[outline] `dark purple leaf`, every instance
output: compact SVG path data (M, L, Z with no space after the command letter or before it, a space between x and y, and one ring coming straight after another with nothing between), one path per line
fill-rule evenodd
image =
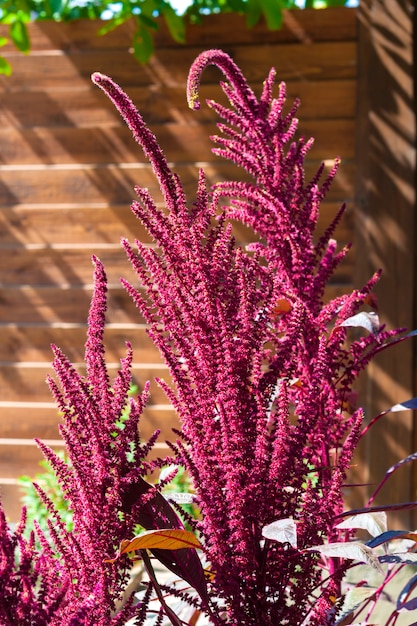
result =
M417 460L417 452L412 454L401 460L394 465L388 469L383 479L377 488L374 492L368 503L369 506L374 500L376 496L380 491L390 476L402 465L412 461Z
M129 513L134 510L136 522L148 530L164 529L168 528L183 529L184 525L173 508L160 492L153 486L139 476L135 483L131 484L123 500L124 504L124 510ZM183 548L176 550L166 550L156 549L151 551L157 559L171 571L191 585L199 594L204 601L208 601L207 588L202 564L195 550L190 548Z
M367 546L373 548L388 542L395 539L402 538L409 538L415 540L417 539L417 534L413 534L406 530L391 530L383 533L373 538L366 543Z
M397 611L401 612L404 611L412 611L417 609L417 598L413 598L407 602L402 605L398 606L397 607Z
M412 502L408 502L395 504L375 506L371 507L366 507L359 509L349 510L335 516L335 519L342 518L353 515L364 513L382 511L407 510L417 508L417 500Z
M403 589L401 591L398 596L397 603L397 610L399 610L402 606L405 600L409 595L417 586L417 574L416 574L410 578L407 582Z

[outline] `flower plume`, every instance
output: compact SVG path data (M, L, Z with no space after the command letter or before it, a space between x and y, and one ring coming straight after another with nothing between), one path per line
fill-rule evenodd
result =
M315 236L320 206L338 170L338 158L326 175L322 165L310 181L305 179L305 159L313 140L297 139L297 102L284 114L286 91L283 83L274 97L275 72L271 69L259 100L232 59L219 49L201 53L190 69L187 92L190 107L199 109L198 87L202 71L210 64L217 66L227 79L221 84L231 108L207 101L222 119L213 152L235 163L244 173L243 179L217 183L209 190L201 172L195 202L188 204L179 180L166 168L166 158L158 151L151 161L167 200L167 211L157 207L145 190L139 188L132 209L157 244L155 249L122 241L144 291L122 281L149 325L149 333L170 369L174 386L158 381L181 417L182 430L172 449L192 477L201 514L198 526L213 571L212 590L225 604L226 624L302 624L310 612L312 590L319 584L321 570L316 560L304 551L310 546L339 536L333 520L343 509L342 486L359 436L362 410L346 410L355 378L377 347L391 335L382 329L347 346L347 328L342 324L362 307L377 277L359 291L325 302L325 286L350 248L339 249L333 235L344 210L342 206L322 237ZM109 79L94 79L116 104L146 153L147 132L142 118L132 112L130 99ZM262 529L277 520L294 519L297 529L297 547L262 540ZM324 624L332 609L330 599L344 570L331 573L314 618ZM237 245L233 235L233 222L241 222L252 229L256 240L246 248Z
M226 78L221 85L230 105L207 101L221 119L213 141L215 154L237 165L238 178L208 186L203 170L199 174L195 198L187 200L181 181L170 169L165 155L128 96L107 76L95 72L92 79L112 100L150 161L164 196L165 208L158 206L147 190L137 187L132 210L154 240L153 246L121 240L140 285L122 282L146 321L149 334L168 366L173 384L157 379L179 416L181 425L169 443L174 463L187 471L192 488L191 501L199 513L188 517L175 498L172 507L162 491L175 472L160 475L160 483L149 479L168 463L167 459L146 460L159 433L145 443L140 436L140 419L149 394L149 383L139 398L129 398L133 353L129 343L114 381L108 374L104 344L107 286L105 270L100 260L93 256L95 282L85 347L85 375L79 372L57 346L53 346L55 376L47 380L63 419L59 431L67 449L68 461L39 441L40 449L53 468L72 513L73 529L69 531L41 484L35 487L49 514L49 537L36 525L29 539L23 536L25 510L18 528L11 533L0 508L0 618L5 625L70 626L146 625L151 601L158 600L153 623L161 625L165 617L175 626L194 623L203 612L214 626L324 626L336 623L335 601L347 563L341 551L325 553L324 544L341 547L346 531L338 522L343 512L343 488L355 448L362 433L363 410L354 401L354 381L375 353L386 347L397 331L386 331L375 313L366 310L378 273L363 288L330 300L325 288L350 247L339 248L334 236L345 209L343 205L321 237L317 235L318 213L340 165L337 157L328 172L323 164L309 181L305 176L305 161L313 140L299 137L296 102L287 108L285 83L275 87L275 70L270 70L258 99L233 59L219 49L201 53L190 69L187 92L191 108L200 108L198 89L202 73L209 64L218 67ZM129 591L130 550L138 551L149 576L141 596ZM181 580L185 587L159 584L147 549ZM247 246L238 245L233 232L239 223L251 228L254 240ZM184 620L165 600L168 593L193 613ZM149 532L133 538L137 524ZM355 338L349 342L349 327L355 327Z

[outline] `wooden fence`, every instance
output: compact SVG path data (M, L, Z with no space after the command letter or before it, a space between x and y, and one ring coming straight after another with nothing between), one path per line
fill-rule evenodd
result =
M321 227L325 226L341 202L346 201L350 207L336 235L341 244L355 239L354 203L355 195L355 144L358 73L356 12L351 9L323 10L287 13L283 30L271 33L262 25L247 31L244 20L234 15L212 16L201 25L188 27L186 46L174 45L162 25L156 36L156 52L148 66L139 66L127 48L133 27L130 23L103 37L96 37L97 23L85 21L66 24L38 23L30 26L32 53L26 57L5 46L1 52L13 65L12 77L0 77L0 213L2 224L0 235L0 487L7 514L15 520L19 510L17 476L35 473L41 456L32 440L36 436L59 448L57 413L44 379L51 370L50 343L58 344L75 364L82 363L92 279L91 254L97 254L106 265L109 281L109 303L106 345L110 372L115 370L128 338L133 344L135 357L134 374L139 386L156 375L167 378L167 373L148 337L142 320L118 282L120 276L134 279L120 245L120 236L146 240L146 234L130 212L134 184L148 187L155 198L161 197L148 164L105 95L89 82L92 71L101 71L113 77L127 91L150 126L185 185L191 199L196 190L197 163L203 166L211 182L228 177L232 168L211 154L209 136L215 129L215 117L206 106L197 114L186 109L185 84L189 65L201 50L220 46L232 55L258 92L270 67L275 65L279 79L286 80L290 99L301 97L301 134L317 138L308 160L308 173L312 173L323 159L330 168L334 156L342 156L342 168L323 208ZM142 422L144 435L149 435L157 426L162 428L162 440L177 420L161 391L153 383L151 401ZM357 267L355 253L340 267L330 287L330 295L352 288ZM204 72L201 96L221 98L218 86L220 75L215 69ZM410 450L411 422L400 437ZM236 233L241 241L248 235Z

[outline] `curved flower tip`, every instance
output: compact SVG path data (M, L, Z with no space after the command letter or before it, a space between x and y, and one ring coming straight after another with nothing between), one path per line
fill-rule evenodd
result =
M198 92L201 76L203 72L208 65L215 65L221 70L227 79L236 90L239 93L243 96L247 103L257 101L252 91L248 86L245 77L239 68L228 54L221 50L217 49L211 49L200 54L193 63L190 69L187 82L187 101L190 108L197 111L200 107L200 102Z
M103 80L108 79L108 77L99 72L95 72L91 75L91 79L94 84L100 85L100 84Z

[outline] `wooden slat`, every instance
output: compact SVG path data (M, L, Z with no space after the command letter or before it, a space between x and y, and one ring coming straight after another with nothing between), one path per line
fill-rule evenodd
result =
M1 275L4 285L12 285L20 282L28 284L59 284L66 279L74 285L91 282L92 268L89 251L85 249L77 250L53 250L46 248L31 250L15 248L12 254L5 250L0 251L0 257ZM105 265L109 281L117 283L121 275L134 284L138 282L133 271L127 262L124 252L119 246L115 248L111 247L97 251L98 256ZM336 269L335 280L348 282L348 274L352 271L353 253L351 253L344 262Z
M153 379L156 374L169 380L168 371L146 334L140 315L119 283L120 275L136 281L119 242L121 236L150 243L148 235L129 210L136 184L148 187L156 202L163 202L155 177L113 106L99 89L91 84L90 74L97 70L107 73L124 86L160 142L183 182L190 203L195 196L198 166L205 163L209 184L240 176L242 172L212 156L209 135L215 131L216 116L205 104L198 113L188 110L185 99L185 83L189 67L198 52L211 47L224 47L242 68L255 92L259 94L270 67L276 65L278 80L287 80L288 106L295 96L301 97L300 133L317 138L307 164L307 181L315 173L320 161L341 154L345 161L323 208L317 232L321 234L342 201L353 199L356 74L356 42L355 11L344 9L284 13L284 29L272 33L262 22L250 31L243 26L245 18L233 15L211 16L200 26L189 26L185 47L172 42L163 23L156 35L156 53L147 67L139 66L128 51L134 26L132 22L101 38L94 37L98 23L83 21L67 24L38 23L29 25L33 52L26 58L8 44L1 51L12 62L13 74L11 78L0 77L0 208L0 422L0 487L7 510L15 521L20 513L16 486L12 484L18 474L35 473L41 456L31 443L34 436L55 440L58 416L44 378L52 373L50 343L57 343L74 363L82 363L92 285L91 253L97 254L105 263L109 279L108 324L105 335L110 375L114 376L127 339L133 342L135 364L132 374L140 387L151 378L152 397L142 419L144 437L159 425L167 432L176 418ZM328 299L351 289L354 254L338 271L327 292ZM213 67L204 72L200 90L201 100L212 98L225 102L217 83L223 76ZM341 244L353 239L352 211L348 212L335 233ZM235 235L242 244L252 239L245 228L235 226ZM0 37L8 28L0 24ZM168 449L160 447L157 452L164 455Z
M133 242L136 238L144 243L150 243L151 239L139 220L133 215L128 202L121 205L107 205L103 203L96 205L76 204L52 205L16 205L8 207L2 207L0 214L0 245L21 243L25 245L29 244L49 242L57 244L74 242L94 245L98 243L118 243L123 236Z
M1 277L4 285L10 285L22 283L30 285L67 283L73 285L91 284L93 269L91 259L91 254L96 254L105 265L109 282L118 284L121 275L133 283L137 282L134 271L126 260L126 256L120 245L108 244L107 247L90 246L79 249L55 249L47 246L33 249L15 248L11 251L6 249L0 250L0 257Z
M91 299L90 290L78 289L74 287L62 289L54 285L46 287L29 288L0 288L0 328L3 338L3 350L15 350L16 356L23 360L22 351L29 351L32 347L22 345L24 336L38 345L35 339L38 332L40 339L45 336L44 354L49 356L49 348L51 341L59 346L67 345L67 332L73 332L62 324L86 324ZM123 334L130 340L137 335L143 337L142 331L131 328L136 324L140 324L144 321L129 296L123 288L110 290L108 308L106 317L108 324L120 324L120 330L114 331L109 327L109 336L114 337L110 349L115 350L117 338ZM328 286L326 292L326 297L330 299L347 292L353 287L348 268L354 263L352 252L346 261L347 267L336 274ZM20 349L16 351L13 343L18 340L14 333L21 329ZM136 349L142 352L145 348L140 342ZM83 331L76 330L77 335Z
M25 326L20 323L1 327L0 361L9 361L13 360L26 361L50 361L53 357L50 346L53 342L64 352L71 361L79 362L84 360L84 348L87 330L86 325L76 324L62 327L51 325L31 325ZM132 324L123 326L114 326L110 324L106 327L105 334L106 359L110 362L117 362L127 354L125 345L127 341L131 342L134 353L135 363L151 363L160 361L159 353L146 333L146 326Z
M127 163L149 163L141 149L135 142L129 128L116 126L105 128L45 128L25 129L23 142L21 130L12 128L0 129L0 161L8 166L23 164L83 163L102 164L118 162ZM211 124L198 125L176 124L152 126L152 131L156 136L168 159L173 162L214 161L221 161L220 157L216 157L212 152L213 144L209 137L218 133L216 126ZM310 159L323 160L334 157L334 136L338 137L338 154L343 158L351 159L354 155L354 120L311 120L303 123L300 130L305 137L314 137L315 141L308 155Z
M198 54L207 47L201 45L197 47L180 48L173 54L171 50L160 49L148 66L139 66L132 54L117 50L81 51L76 50L65 55L62 51L52 51L49 55L34 51L27 58L14 52L2 52L3 56L12 63L14 71L11 77L0 77L0 89L24 90L55 89L70 88L74 90L84 88L90 81L92 72L100 71L109 75L122 86L130 85L134 75L134 84L146 86L156 78L163 84L184 86L190 65ZM356 47L355 43L342 41L336 45L332 42L312 43L308 45L308 55L302 46L295 44L285 45L285 54L282 53L282 46L271 44L255 47L232 45L225 48L244 72L249 83L263 81L271 66L275 67L281 80L312 80L349 79L356 75L355 53ZM208 67L202 77L202 83L218 82L221 75L217 69ZM150 72L154 79L150 82Z
M104 127L122 124L121 118L110 101L94 86L88 86L73 93L72 89L57 91L33 91L30 95L30 107L28 107L28 94L24 91L7 91L2 99L0 109L0 129L13 128L25 129L29 128L56 127L78 128L89 127ZM356 81L352 79L340 80L336 79L331 81L287 81L287 101L290 105L297 97L301 100L300 116L303 124L308 120L352 119L355 114ZM188 110L185 94L185 86L172 86L149 82L148 86L140 87L131 84L128 88L129 96L148 124L183 123L191 125L204 122L212 122L217 120L217 114L204 104L198 112ZM199 90L201 102L205 103L208 98L227 104L227 100L217 83L207 85L201 85ZM262 84L251 83L251 88L258 93L262 90ZM282 79L278 74L277 83Z
M2 402L31 401L47 402L51 400L51 394L46 383L47 376L53 374L53 370L50 364L29 362L16 364L0 362L0 397ZM151 394L150 403L155 404L166 404L167 402L165 394L154 381L155 377L163 378L169 383L171 379L167 368L160 364L141 364L135 363L132 368L132 375L135 383L142 389L147 380L151 381ZM116 375L118 368L115 364L108 363L108 370L111 377ZM86 369L80 365L77 369L82 372Z
M269 30L263 20L250 30L246 26L245 17L233 14L226 14L206 16L202 25L188 24L186 34L186 45L202 44L208 46L226 44L233 42L243 43L292 42L353 40L356 36L355 10L343 7L335 7L324 12L310 9L302 11L296 10L285 13L283 28L277 31ZM30 24L29 29L32 50L53 50L57 48L70 51L75 48L80 50L125 48L129 46L135 29L133 19L102 37L97 37L97 33L106 23L89 20L77 20L79 21L57 23L44 21ZM178 48L179 44L172 40L163 19L157 19L158 29L155 33L155 41L157 49L165 47ZM6 25L0 25L0 36L8 37L8 30ZM13 46L9 43L5 50L12 50Z
M7 519L13 522L17 522L20 518L22 504L20 499L22 495L21 491L16 484L4 484L0 482L0 495L1 503L6 515Z
M377 291L382 320L391 328L405 327L410 330L416 328L416 210L417 206L416 183L416 142L417 136L415 98L416 74L414 1L383 2L362 2L359 14L359 48L362 64L358 80L359 112L357 131L358 153L357 205L357 242L364 254L359 255L355 273L358 281L379 267L384 269ZM362 386L362 400L367 406L370 417L403 400L416 395L416 343L412 340L381 353L368 370ZM366 501L389 467L415 451L416 421L411 411L389 415L372 429L360 451L363 482L371 485L364 490L362 503ZM417 476L416 465L409 463L403 466L401 475L396 473L375 500L377 504L416 500ZM391 527L415 527L417 515L408 511L391 514Z
M58 414L57 408L52 404L47 407L39 406L35 403L28 403L27 407L23 406L13 407L3 406L4 402L0 407L0 464L3 450L4 452L7 445L11 443L13 439L22 439L33 440L37 438L43 441L50 440L61 440L58 427L62 421ZM156 430L161 430L158 440L159 444L172 437L172 428L179 428L180 424L176 412L167 405L150 405L144 410L139 422L139 430L142 441L147 441ZM8 468L0 466L0 477L12 478L14 470L13 465ZM1 441L5 438L9 441Z
M16 168L0 168L0 205L15 205L21 203L47 204L51 205L68 201L69 196L74 203L92 203L125 204L129 205L134 198L134 186L139 185L147 188L156 202L163 200L160 191L149 165L141 164L137 166L130 164L122 168L115 166L64 169L60 167ZM346 161L342 165L327 197L329 201L337 202L352 199L353 195L353 180L355 168L353 162ZM230 164L203 164L209 184L224 180L236 179L242 173ZM196 193L198 171L194 164L178 165L173 169L180 177L187 196L192 200ZM306 164L306 180L311 180L319 165Z
M131 211L128 205L98 206L73 205L69 204L64 206L48 205L44 206L18 205L2 208L0 215L0 246L22 243L24 245L41 243L68 244L73 242L93 245L107 243L119 243L121 236L133 242L135 238L144 243L151 243L152 241L144 227ZM353 206L349 206L337 229L335 237L338 241L346 243L352 240L353 230ZM318 235L322 234L333 218L339 207L339 203L324 202L321 206L317 231ZM238 242L246 242L248 235L247 231L239 224L233 223L233 230Z
M59 285L51 284L47 286L43 285L28 286L0 287L0 322L4 324L34 325L34 326L65 323L86 324L92 294L92 285L87 285L85 289L79 285L68 285L64 287ZM108 324L138 324L143 322L142 317L124 288L117 286L109 289L108 300L108 308L106 318ZM59 328L54 331L59 334Z

